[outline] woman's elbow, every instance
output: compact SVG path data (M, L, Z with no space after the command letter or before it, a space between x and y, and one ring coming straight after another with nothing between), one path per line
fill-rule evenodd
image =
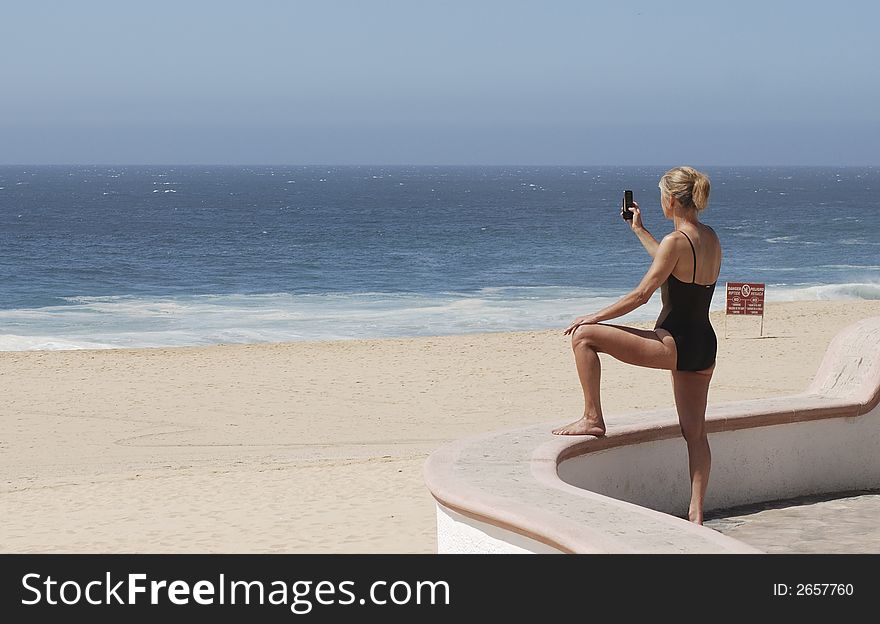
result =
M637 306L641 306L647 303L650 299L653 294L653 290L639 288L634 290L632 294Z

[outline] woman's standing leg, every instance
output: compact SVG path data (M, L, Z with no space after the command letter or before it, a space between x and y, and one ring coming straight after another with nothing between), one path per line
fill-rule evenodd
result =
M709 387L714 367L703 371L672 371L673 389L681 430L687 444L689 468L691 483L691 496L688 513L689 520L698 524L703 524L703 503L708 483L711 464L711 454L706 430L705 417Z
M674 369L676 361L676 352L674 340L669 333L663 330L653 331L637 329L622 326L598 324L585 324L572 331L572 345L579 379L583 389L585 406L582 418L566 426L553 430L556 435L604 435L606 430L601 408L600 393L601 364L597 353L606 353L625 363L660 369Z

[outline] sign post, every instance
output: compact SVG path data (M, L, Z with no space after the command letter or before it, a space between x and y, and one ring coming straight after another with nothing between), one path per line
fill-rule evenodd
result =
M726 282L726 315L761 315L760 335L763 336L765 283L758 283Z

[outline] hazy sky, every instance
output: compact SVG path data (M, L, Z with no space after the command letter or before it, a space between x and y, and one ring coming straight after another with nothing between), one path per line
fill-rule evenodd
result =
M871 1L589 1L402 0L320 1L79 1L3 0L0 39L0 163L217 164L695 164L880 164L879 2Z

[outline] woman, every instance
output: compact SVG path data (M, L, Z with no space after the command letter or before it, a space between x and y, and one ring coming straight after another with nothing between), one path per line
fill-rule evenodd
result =
M603 436L606 430L600 402L600 361L597 353L606 353L626 363L672 371L673 392L682 432L687 443L691 484L691 498L688 515L690 521L702 524L703 501L708 481L711 459L705 424L708 390L715 364L717 341L708 317L708 311L720 269L722 255L719 239L713 230L699 221L698 215L707 206L710 186L708 177L690 167L678 167L665 172L659 184L663 214L674 222L674 231L658 242L643 226L638 205L632 209L631 227L653 259L652 265L636 288L617 302L594 314L575 319L564 333L572 335L572 346L585 400L584 417L567 426L554 430L553 434ZM661 288L663 307L653 331L600 323L626 314L646 303L658 287Z

